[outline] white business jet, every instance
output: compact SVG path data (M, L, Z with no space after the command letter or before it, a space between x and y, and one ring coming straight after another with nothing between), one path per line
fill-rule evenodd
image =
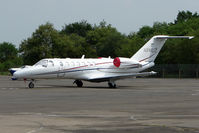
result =
M159 35L153 37L136 53L130 58L117 57L113 59L109 57L110 58L98 58L94 59L92 58L85 59L84 55L79 59L73 59L67 58L63 59L57 58L42 59L33 66L26 66L19 68L11 68L10 71L13 75L12 80L30 80L29 88L34 88L34 81L40 79L51 79L55 78L74 79L74 83L79 87L84 86L82 81L99 82L103 82L107 81L110 88L115 88L116 86L115 81L117 80L134 77L141 76L147 76L152 75L157 73L152 71L150 72L141 72L143 71L153 66L154 66L154 61L164 44L167 39L172 38L183 38L192 39L194 36L173 36Z

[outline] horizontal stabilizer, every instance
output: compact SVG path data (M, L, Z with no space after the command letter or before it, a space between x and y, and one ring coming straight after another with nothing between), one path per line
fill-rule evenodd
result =
M195 37L193 36L167 36L161 35L163 36L155 36L156 39L176 39L180 38L187 39L193 39Z

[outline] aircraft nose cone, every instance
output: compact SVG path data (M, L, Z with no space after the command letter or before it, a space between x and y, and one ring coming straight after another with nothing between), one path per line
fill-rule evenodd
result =
M14 80L17 80L19 76L18 77L18 72L16 70L15 73L14 71L12 75L14 76L10 79Z
M18 78L22 78L23 76L23 72L19 71L17 71L13 73L13 77Z
M14 72L13 75L13 76L17 78L19 76L18 72Z
M9 69L10 74L11 72L12 77L13 75L16 71L17 70Z
M29 69L22 69L24 70L19 70L13 73L13 77L19 79L29 78L31 73L31 70Z

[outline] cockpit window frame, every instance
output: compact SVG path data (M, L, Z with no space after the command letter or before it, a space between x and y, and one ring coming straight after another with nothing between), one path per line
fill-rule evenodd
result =
M34 65L34 66L38 66L47 67L48 65L48 60L43 59L39 61L35 64Z

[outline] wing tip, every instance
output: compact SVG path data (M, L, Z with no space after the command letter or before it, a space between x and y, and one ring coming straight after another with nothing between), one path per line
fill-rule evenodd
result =
M189 36L189 39L193 39L195 37L193 36Z

